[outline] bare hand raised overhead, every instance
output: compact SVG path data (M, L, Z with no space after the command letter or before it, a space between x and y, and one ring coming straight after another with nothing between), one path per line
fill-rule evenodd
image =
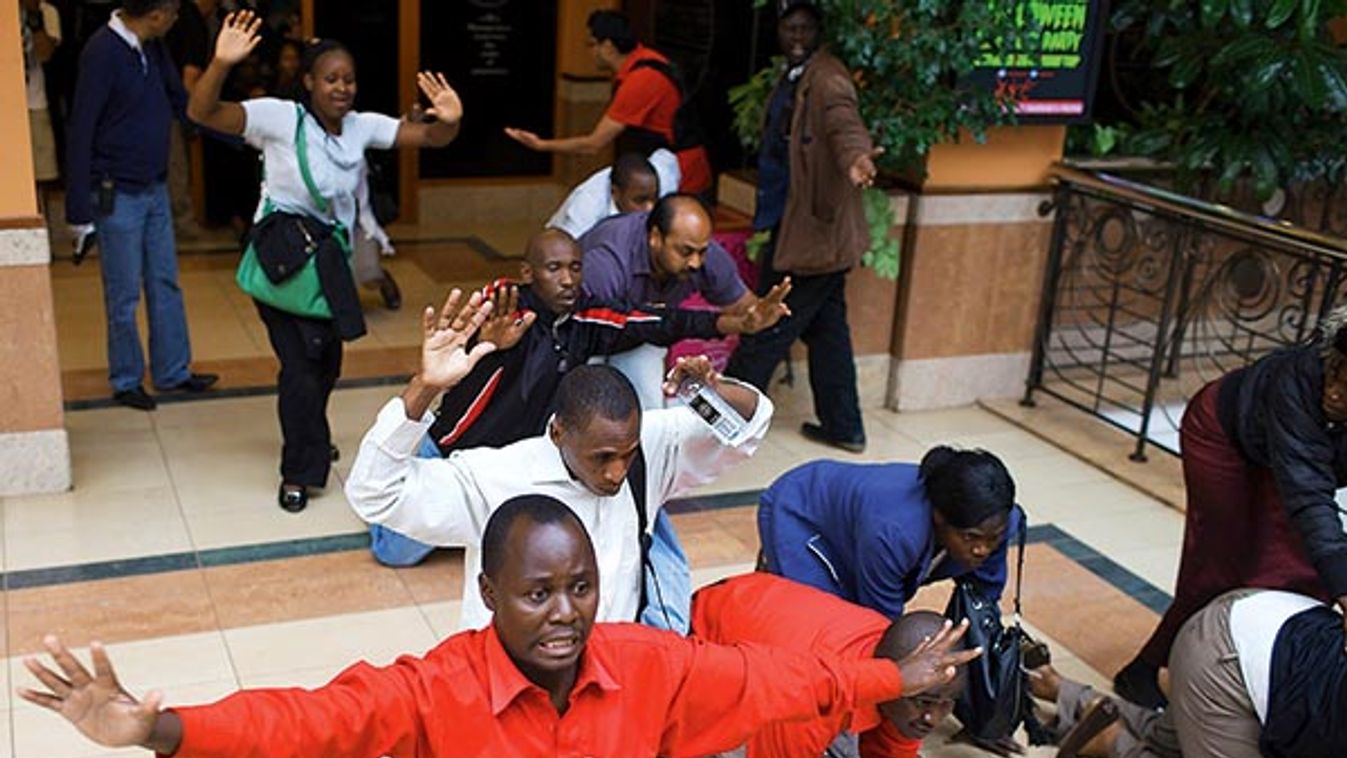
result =
M422 366L418 378L424 385L443 391L457 384L482 357L496 349L496 344L481 340L468 351L466 345L491 313L492 303L483 299L481 292L474 292L464 304L461 290L454 288L438 314L433 307L427 307L423 314Z
M222 24L216 41L215 58L225 64L232 66L244 60L261 41L260 32L263 20L251 11L245 10L228 14Z
M491 297L491 312L479 331L479 341L493 343L498 350L506 350L515 346L533 324L537 314L530 310L518 311L518 286L512 286L498 288Z

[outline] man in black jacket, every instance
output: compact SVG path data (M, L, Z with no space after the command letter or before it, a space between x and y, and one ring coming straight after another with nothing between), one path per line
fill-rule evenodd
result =
M623 352L644 343L666 345L683 338L716 338L728 334L753 333L770 327L788 312L782 302L789 291L789 283L776 287L752 307L735 314L667 308L634 308L581 295L583 251L573 237L559 229L546 229L529 240L521 268L522 286L503 279L488 285L487 293L493 300L493 313L478 336L499 346L445 396L421 453L428 457L483 446L497 447L543 433L553 409L554 396L562 375L594 356ZM372 553L382 563L393 566L411 566L423 560L434 548L372 524Z

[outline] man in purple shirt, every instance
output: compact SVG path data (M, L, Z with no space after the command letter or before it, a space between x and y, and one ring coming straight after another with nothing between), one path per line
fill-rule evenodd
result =
M693 195L677 193L662 197L649 213L630 213L607 218L581 237L585 294L607 300L628 302L636 306L651 304L675 306L696 291L709 302L733 313L751 307L759 299L740 279L736 265L724 248L712 239L712 221L704 205ZM671 627L686 634L691 595L689 564L663 508L654 520L649 558L658 580L658 587L663 603L649 606L642 622L658 627ZM599 359L619 369L632 383L644 409L663 407L662 385L665 349L650 344L628 352ZM679 607L671 620L650 612L658 605Z

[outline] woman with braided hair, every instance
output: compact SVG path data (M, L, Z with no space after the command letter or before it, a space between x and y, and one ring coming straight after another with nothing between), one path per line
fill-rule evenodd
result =
M1279 350L1207 384L1188 404L1181 423L1180 438L1187 503L1184 542L1173 602L1140 654L1114 677L1115 691L1142 706L1161 707L1165 701L1157 685L1158 669L1166 665L1172 643L1184 621L1225 591L1245 587L1283 590L1335 602L1347 610L1347 537L1335 498L1337 488L1347 484L1347 305L1334 310L1320 325L1310 343Z

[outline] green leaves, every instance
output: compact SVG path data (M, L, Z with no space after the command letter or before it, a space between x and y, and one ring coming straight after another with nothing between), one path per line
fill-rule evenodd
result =
M871 268L881 277L892 280L897 278L900 267L900 243L890 237L890 232L895 222L891 200L884 191L869 187L863 191L862 199L871 242L870 248L862 255L862 264Z
M1115 44L1131 41L1134 48L1119 50L1120 59L1133 61L1140 70L1159 73L1124 79L1120 99L1136 110L1125 123L1103 125L1118 128L1120 151L1151 157L1174 164L1181 180L1210 176L1224 190L1247 178L1258 195L1266 197L1287 182L1347 173L1347 49L1332 44L1325 29L1329 19L1347 12L1344 0L1118 0L1114 8Z

